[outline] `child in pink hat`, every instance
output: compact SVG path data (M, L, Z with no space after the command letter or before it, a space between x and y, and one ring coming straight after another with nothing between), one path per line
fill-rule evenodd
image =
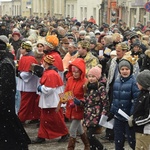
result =
M90 145L91 148L94 149L103 149L103 145L101 143L96 137L95 135L94 135L96 131L100 126L99 127L99 122L101 115L101 114L105 114L107 111L108 105L108 101L104 84L100 81L101 77L102 77L101 72L102 74L102 66L100 65L98 66L92 67L87 74L88 82L85 88L86 89L85 98L84 117L83 124L87 129L87 135Z

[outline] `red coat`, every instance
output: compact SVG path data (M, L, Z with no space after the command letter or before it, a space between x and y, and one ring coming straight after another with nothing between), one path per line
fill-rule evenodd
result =
M82 58L78 58L74 61L73 61L69 67L69 74L70 78L69 76L66 86L65 91L72 91L74 95L74 97L75 97L80 100L84 100L84 92L83 85L86 83L87 79L85 77L85 63L83 59ZM83 106L80 106L74 105L73 100L69 100L67 103L66 108L66 117L70 119L77 119L79 120L83 119L84 110ZM82 71L81 76L81 78L79 79L74 79L72 75L71 68L72 64L73 65L77 67Z

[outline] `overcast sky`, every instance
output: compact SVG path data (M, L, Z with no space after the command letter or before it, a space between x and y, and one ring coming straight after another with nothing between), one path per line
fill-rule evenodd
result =
M11 0L0 0L0 2L5 1L13 1Z

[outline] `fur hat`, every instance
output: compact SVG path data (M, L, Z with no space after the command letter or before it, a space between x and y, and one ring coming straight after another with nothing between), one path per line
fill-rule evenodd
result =
M145 70L141 72L140 72L137 77L136 79L139 84L145 89L148 90L150 90L150 70Z
M53 56L49 55L47 55L44 57L44 61L50 65L54 63L55 59L54 60Z
M46 35L45 41L45 45L46 45L52 49L53 49L58 46L59 42L58 38L54 35L48 35L47 37Z
M88 75L94 75L97 79L98 81L101 77L102 70L102 66L100 65L93 67L89 70Z
M25 41L27 42L23 42L21 45L21 46L24 50L25 48L27 52L30 52L32 49L32 43L29 41Z

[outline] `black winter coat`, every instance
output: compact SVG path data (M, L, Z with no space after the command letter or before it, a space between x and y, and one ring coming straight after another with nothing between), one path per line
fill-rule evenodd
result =
M15 73L15 69L12 63L9 59L10 58L6 58L5 55L0 52L0 150L28 150L28 143L30 143L30 140L23 127L20 121L15 113L15 96L16 90Z
M133 113L133 117L135 125L134 128L135 126L135 132L142 133L143 133L144 126L149 122L150 124L150 116L149 118L150 114L149 115L150 111L150 91L146 90L142 90L139 95L137 99L137 101L135 105Z

